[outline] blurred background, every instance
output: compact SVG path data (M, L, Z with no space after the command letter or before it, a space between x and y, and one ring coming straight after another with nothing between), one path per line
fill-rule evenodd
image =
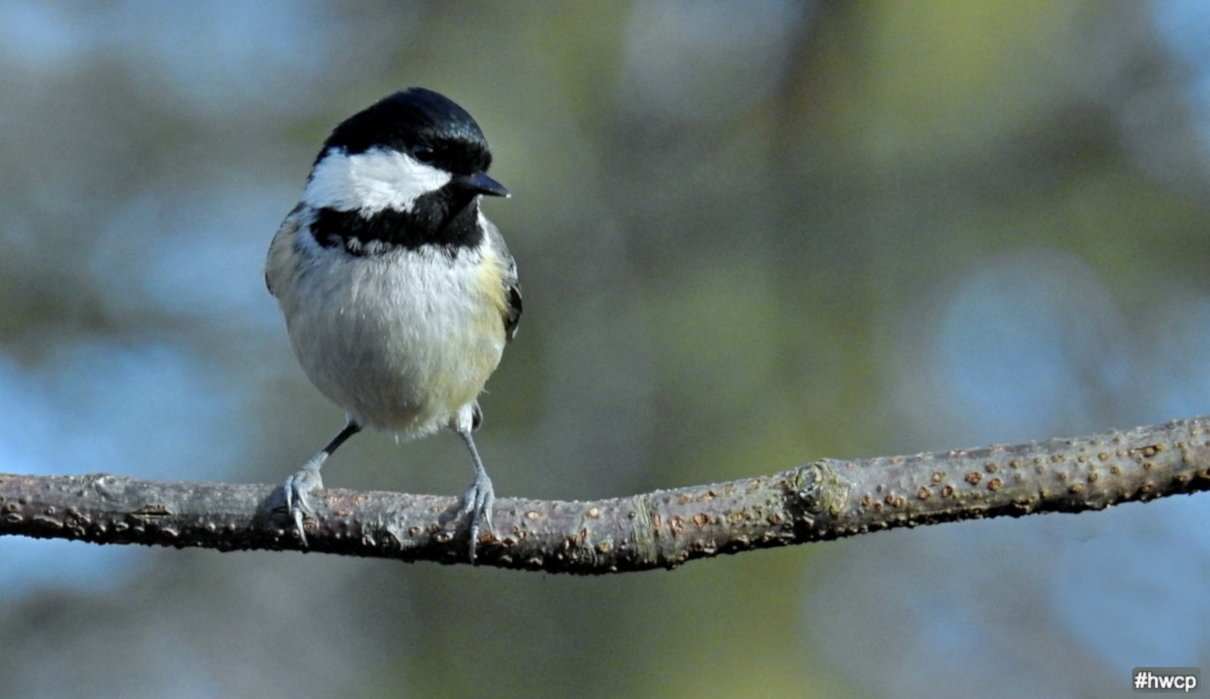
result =
M496 175L515 197L485 204L519 258L527 302L521 332L489 386L480 443L501 495L581 500L771 472L820 457L874 456L1070 435L1210 413L1210 5L1202 0L654 3L58 3L0 0L0 471L47 474L109 471L147 478L278 482L335 433L343 414L311 387L297 366L261 272L268 241L297 198L316 149L334 124L393 90L418 84L444 91L475 115L494 147ZM1126 696L1133 665L1210 665L1210 497L1201 494L1088 514L948 525L693 563L678 571L589 579L286 553L215 553L0 538L0 688L10 697L447 696ZM402 446L382 434L355 438L324 470L329 486L457 494L470 476L462 446L450 434Z

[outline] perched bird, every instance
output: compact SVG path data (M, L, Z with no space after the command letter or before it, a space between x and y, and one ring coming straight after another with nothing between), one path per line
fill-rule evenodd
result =
M265 283L279 303L296 357L314 386L348 413L346 426L283 484L285 504L305 545L304 516L315 514L308 494L323 487L320 470L327 458L346 440L366 427L385 430L406 438L422 437L447 427L460 435L470 452L475 478L463 495L460 514L469 519L471 561L481 529L491 530L494 489L471 435L483 418L476 400L515 333L522 309L516 265L499 231L480 211L480 195L509 197L508 189L486 174L493 158L480 127L464 109L435 91L413 87L391 95L340 123L325 141L311 169L300 203L289 213L269 246Z

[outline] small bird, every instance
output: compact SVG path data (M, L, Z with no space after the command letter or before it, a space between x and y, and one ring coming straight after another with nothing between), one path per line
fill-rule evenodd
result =
M329 455L364 427L388 431L408 440L449 428L461 436L470 453L475 478L462 497L460 516L469 518L469 556L473 563L480 530L491 531L494 489L471 434L483 420L477 399L516 331L523 307L516 265L498 229L480 212L480 196L509 197L508 189L486 174L493 158L480 127L466 110L436 91L415 87L388 96L339 124L326 140L312 166L300 203L288 214L269 246L265 283L280 305L294 352L311 383L348 413L345 427L282 485L285 505L305 546L304 515L314 515L309 493L323 486L320 470Z

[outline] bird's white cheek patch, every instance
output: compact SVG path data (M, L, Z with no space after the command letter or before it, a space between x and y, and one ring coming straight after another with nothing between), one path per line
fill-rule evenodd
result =
M314 208L329 208L341 211L359 211L366 215L389 209L409 212L417 198L445 186L452 179L449 173L420 162L401 152L376 149L351 156L340 150L329 151L314 168L303 197L305 203Z

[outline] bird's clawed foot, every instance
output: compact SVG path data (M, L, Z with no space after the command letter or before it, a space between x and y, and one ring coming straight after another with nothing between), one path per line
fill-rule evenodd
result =
M308 545L304 529L304 516L314 516L315 512L310 500L309 496L314 490L323 488L322 478L318 469L305 467L287 478L282 486L286 509L294 522L295 530L304 547Z
M481 530L492 532L492 510L495 498L492 482L485 471L480 471L473 482L463 494L462 505L459 515L465 517L469 517L469 553L470 561L474 563L476 556L476 547Z

